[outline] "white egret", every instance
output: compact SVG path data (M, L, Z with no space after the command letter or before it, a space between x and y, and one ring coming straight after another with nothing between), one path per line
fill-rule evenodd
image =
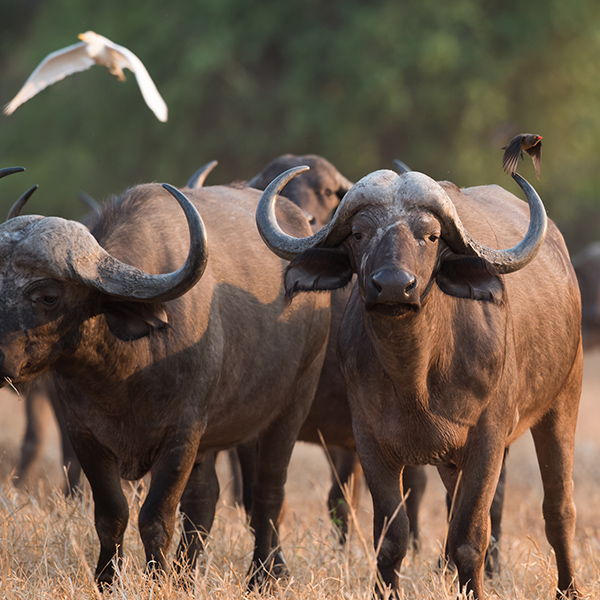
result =
M144 99L149 107L160 121L166 122L168 110L166 104L157 89L147 70L139 58L129 50L92 31L88 31L77 36L82 41L51 53L46 56L30 76L16 96L4 109L5 114L10 115L22 104L50 85L55 83L76 72L85 70L96 64L105 66L111 74L121 81L125 81L123 69L127 68L134 73Z

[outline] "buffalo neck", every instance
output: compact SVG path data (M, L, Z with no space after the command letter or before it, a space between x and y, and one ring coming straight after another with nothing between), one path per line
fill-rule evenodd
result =
M387 316L363 309L363 323L373 351L379 363L396 387L415 390L426 387L427 376L432 366L439 363L442 355L450 348L452 340L447 327L450 315L445 313L443 303L436 302L436 292L429 295L429 297L419 312L411 312L399 317Z
M485 407L490 389L494 389L501 379L505 364L506 316L503 307L492 303L447 296L435 284L419 313L409 313L400 317L388 317L363 311L363 321L372 351L380 367L389 379L399 402L408 410L436 414L452 421L473 424Z
M55 366L56 371L61 375L70 379L90 398L105 406L123 406L122 399L136 393L138 389L136 382L148 371L165 371L165 378L168 378L168 372L165 349L166 340L162 340L168 333L159 332L138 340L129 342L116 339L109 330L103 315L98 315L84 321L77 332L78 342L69 344L73 351L66 354ZM147 394L152 394L153 390L147 390Z

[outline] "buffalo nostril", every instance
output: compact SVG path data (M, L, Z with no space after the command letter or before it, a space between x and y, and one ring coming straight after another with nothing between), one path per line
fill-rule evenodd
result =
M416 291L418 287L418 283L416 275L401 269L390 269L384 268L371 275L367 291L367 301L381 303L394 303L415 302Z

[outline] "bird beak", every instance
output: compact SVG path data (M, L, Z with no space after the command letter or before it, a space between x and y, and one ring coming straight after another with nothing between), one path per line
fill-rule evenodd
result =
M82 33L77 36L79 40L85 41L85 35L86 34Z

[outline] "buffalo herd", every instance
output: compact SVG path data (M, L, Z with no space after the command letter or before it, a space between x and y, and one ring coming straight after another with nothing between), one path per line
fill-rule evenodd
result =
M483 599L488 544L498 536L505 454L510 444L530 429L543 482L546 535L556 555L559 593L574 599L578 595L571 549L575 527L572 478L575 428L582 381L581 293L565 243L533 187L517 173L513 175L527 203L497 185L461 188L398 165L398 171L378 170L353 183L322 157L284 155L247 181L221 186L203 185L215 161L193 175L183 188L157 184L138 185L106 201L84 224L60 218L20 214L33 189L17 201L0 229L0 381L36 395L49 395L59 416L73 475L81 465L92 491L100 549L95 574L99 585L111 586L130 511L120 483L150 474L149 489L139 513L139 530L150 572L165 572L179 507L183 528L176 554L177 568L193 568L213 523L219 488L214 462L219 451L236 452L241 458L244 499L256 541L246 584L259 591L288 573L277 532L289 460L296 440L327 445L334 469L329 505L345 542L349 522L347 484L358 488L362 468L374 503L373 535L377 556L376 596L399 595L399 572L411 539L418 539L417 513L425 485L424 465L435 465L452 503L446 553L456 567L461 590ZM0 178L22 169L0 169Z

